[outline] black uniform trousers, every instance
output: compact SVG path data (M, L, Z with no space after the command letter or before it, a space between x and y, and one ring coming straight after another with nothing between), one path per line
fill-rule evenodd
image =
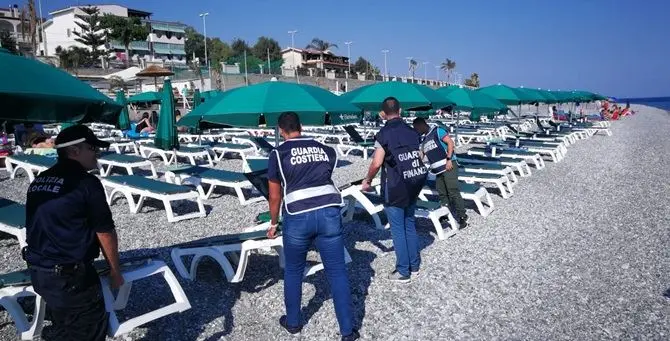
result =
M99 278L95 268L90 264L83 264L78 269L59 273L35 267L30 268L31 279L35 290L45 301L47 308L50 312L54 333L50 340L67 341L105 341L108 327L108 315L106 311Z
M458 164L454 160L452 169L436 175L436 188L438 193L441 206L452 207L455 209L457 215L457 219L462 219L466 216L466 212L463 199L458 184Z

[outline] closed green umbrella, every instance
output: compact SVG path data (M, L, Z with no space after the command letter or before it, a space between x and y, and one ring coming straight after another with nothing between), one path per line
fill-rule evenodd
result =
M302 84L274 81L270 81L249 86L237 88L227 91L193 110L179 121L179 125L191 126L203 122L241 127L255 127L259 125L260 116L264 115L267 126L275 126L279 115L284 112L290 111L297 112L303 125L323 125L325 121L325 114L329 113L333 122L357 121L361 118L361 110L328 91L318 87Z
M395 82L381 82L362 87L339 96L352 104L353 104L367 111L380 111L382 101L388 97L395 97L400 103L402 109L407 110L422 108L440 109L454 104L432 89L424 85L411 83Z
M193 109L197 108L198 106L202 104L202 98L199 89L195 89L193 99Z
M71 75L50 65L31 59L11 54L6 49L0 49L0 107L0 120L49 123L91 121L114 122L121 109L113 100Z
M125 96L124 92L120 90L116 94L116 100L117 104L124 106L118 118L118 128L122 130L129 130L131 125Z
M161 100L161 105L154 142L155 146L164 150L171 150L179 148L179 144L174 114L174 97L170 80L167 77L164 81Z
M148 91L150 92L145 92L131 96L128 98L127 102L130 103L137 103L141 102L154 103L161 103L161 101L163 94L160 92L152 91Z

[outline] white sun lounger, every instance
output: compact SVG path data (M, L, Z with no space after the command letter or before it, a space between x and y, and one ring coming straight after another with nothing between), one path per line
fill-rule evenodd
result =
M467 154L471 155L475 155L497 157L497 156L510 158L517 159L528 160L532 161L537 169L544 169L545 165L543 158L538 153L527 151L512 151L505 149L494 147L489 150L487 148L483 148L475 147L477 148L472 148L467 151Z
M191 242L172 248L171 255L175 267L182 278L190 280L195 280L198 265L204 257L211 257L220 265L229 283L237 283L242 281L252 252L271 249L279 254L279 265L284 268L283 238L281 235L273 239L269 239L265 235L270 222L266 222L254 227L246 229L244 233L211 238L207 240ZM305 268L304 276L309 276L324 268L322 263L312 264ZM345 247L345 263L351 262L351 258ZM192 257L188 265L184 264L184 257Z
M100 278L106 310L109 314L109 323L108 336L117 337L128 333L137 327L171 314L186 311L192 307L177 279L169 268L163 261L146 259L130 265L126 264L122 265L122 273L125 282L119 290L115 298L107 277L102 271ZM45 317L46 303L40 296L36 294L31 284L29 270L0 275L0 306L4 307L13 320L21 340L32 340L41 334ZM176 302L147 313L120 322L116 312L126 308L133 282L155 275L161 275L167 283ZM35 296L34 317L30 320L19 303L18 298ZM96 267L100 269L102 262L96 262Z
M487 217L494 209L494 205L490 195L485 188L474 184L470 184L460 181L459 182L459 188L461 192L461 195L464 200L470 200L474 202L478 209L479 213L482 217ZM427 195L435 196L439 195L436 189L429 184L423 188L419 195L419 199L424 200L428 200Z
M113 167L125 168L129 175L133 175L133 168L150 167L152 174L151 178L158 178L157 173L153 164L150 160L134 155L110 153L102 154L98 159L98 165L101 177L105 177L109 175Z
M136 155L140 155L137 145L134 141L130 140L113 140L109 141L110 145L109 149L113 149L116 153L121 154L126 153L124 152L130 151L134 154Z
M510 166L494 164L471 163L466 161L457 160L460 169L469 172L484 174L492 174L505 176L509 178L511 186L518 184L518 178L513 170Z
M27 245L26 241L25 222L25 205L3 198L0 198L0 231L14 236L18 239L20 249Z
M476 183L483 184L491 184L495 185L500 192L502 197L506 199L511 197L514 193L511 183L510 179L506 175L492 174L481 173L471 172L459 169L458 174L458 180L468 183L472 184Z
M196 178L195 184L201 198L205 199L209 199L215 187L220 186L234 189L238 197L240 204L245 205L266 199L262 196L246 199L244 189L253 190L252 185L242 173L233 172L229 171L204 167L198 166L185 167L166 170L165 177L167 182L179 185L186 183L194 184L189 178ZM203 188L202 183L209 185L207 191Z
M527 177L532 174L530 166L523 160L501 157L490 157L478 155L474 155L461 153L462 154L457 154L457 159L459 163L479 164L490 165L502 165L511 167L518 172L521 177Z
M151 198L162 201L165 208L168 222L174 222L194 218L207 216L204 205L199 193L189 187L172 184L135 175L116 175L100 178L105 190L108 204L111 205L116 195L120 194L124 196L128 202L129 208L131 213L135 214L139 212L146 198ZM198 207L198 211L196 212L176 216L172 209L171 202L181 200L196 200ZM134 196L139 196L137 202L134 200Z
M20 155L15 155L7 156L5 160L6 171L10 173L10 178L14 179L19 170L23 170L27 175L31 183L34 180L35 176L56 164L57 159L38 155L29 155L24 154Z
M151 143L142 143L139 147L139 151L141 156L148 159L153 155L159 155L166 166L177 161L177 157L182 157L187 158L192 165L196 165L196 158L204 159L210 167L214 165L214 164L209 151L205 148L180 147L179 150L164 150L156 147Z
M247 156L256 155L257 151L256 148L247 144L221 143L217 143L210 146L215 153L215 161L221 161L224 157L226 153L230 153L237 154L244 160Z
M361 207L371 215L375 223L376 229L384 229L389 227L388 224L382 225L379 215L384 209L382 198L376 194L362 192L360 184L353 183L347 187L341 189L341 194L347 203L347 212L343 221L352 221L356 206ZM439 203L422 200L418 200L415 215L420 218L426 218L431 221L440 240L443 240L455 234L458 229L458 226L448 207L442 207ZM451 228L446 232L440 221L441 217L447 217Z

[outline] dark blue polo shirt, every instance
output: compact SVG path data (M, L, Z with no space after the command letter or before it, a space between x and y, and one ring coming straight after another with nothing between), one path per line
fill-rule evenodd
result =
M112 232L115 228L110 209L106 201L104 189L99 179L85 170L78 162L71 160L59 160L57 164L37 176L28 189L26 207L26 233L27 245L26 260L29 264L44 267L51 267L57 264L68 264L91 261L99 256L100 250L96 232Z

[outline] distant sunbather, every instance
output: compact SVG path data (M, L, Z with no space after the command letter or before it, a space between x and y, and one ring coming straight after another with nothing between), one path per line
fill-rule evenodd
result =
M149 133L154 132L154 128L151 124L150 120L149 119L149 112L144 112L142 118L137 124L135 130L136 133Z

